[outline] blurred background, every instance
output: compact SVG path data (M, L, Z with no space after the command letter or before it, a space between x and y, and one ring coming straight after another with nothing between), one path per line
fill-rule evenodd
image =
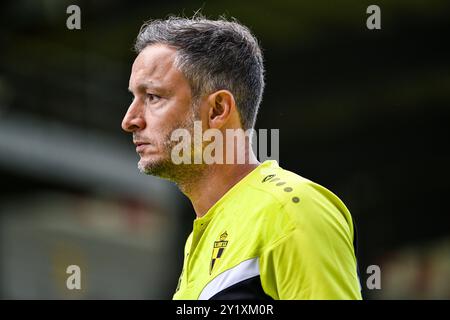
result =
M358 256L364 297L368 299L450 299L450 248L449 213L445 206L449 191L448 148L450 104L450 51L447 45L450 32L450 4L444 0L414 1L291 1L285 0L233 1L85 1L19 0L1 2L0 11L0 299L168 299L172 297L181 271L184 241L191 230L195 215L188 200L172 185L156 178L139 175L136 165L138 159L129 135L121 131L120 124L131 98L127 90L130 68L135 56L130 48L143 21L175 14L189 15L201 8L204 15L215 18L223 14L234 17L249 27L260 40L265 56L267 86L256 128L280 128L280 165L327 187L346 203L356 220L359 236ZM66 289L66 267L73 264L80 265L82 272L82 290ZM68 30L66 9L71 3L81 7L81 30ZM366 7L376 3L381 9L381 30L368 30ZM366 285L369 265L379 265L381 269L381 289L369 290Z

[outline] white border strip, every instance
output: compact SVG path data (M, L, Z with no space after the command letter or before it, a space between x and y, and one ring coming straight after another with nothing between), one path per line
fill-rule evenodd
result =
M198 299L201 300L208 300L216 294L223 290L232 286L240 282L251 278L260 275L259 266L259 258L253 258L242 262L236 266L223 272L216 277L207 284L202 291Z

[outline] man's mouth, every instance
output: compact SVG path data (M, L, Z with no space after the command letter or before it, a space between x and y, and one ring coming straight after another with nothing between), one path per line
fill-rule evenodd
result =
M146 142L136 141L134 143L136 146L136 152L142 152L149 144L150 146L150 144Z

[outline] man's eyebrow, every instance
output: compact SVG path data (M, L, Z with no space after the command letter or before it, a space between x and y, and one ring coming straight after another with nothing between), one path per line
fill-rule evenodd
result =
M136 91L145 91L147 89L152 89L161 90L162 88L157 85L156 85L152 83L142 83L136 86ZM129 87L128 86L128 91L132 93L133 93L133 90Z

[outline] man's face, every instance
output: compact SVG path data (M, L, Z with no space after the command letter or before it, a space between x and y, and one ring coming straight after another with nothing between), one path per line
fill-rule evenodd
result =
M139 168L143 172L171 179L171 171L176 170L171 160L171 149L177 143L170 140L171 132L178 128L185 128L191 131L194 119L191 90L188 81L180 71L174 65L176 50L164 45L151 45L142 50L133 63L129 84L129 89L134 97L122 122L122 127L125 131L133 133L133 141L136 146L136 151L140 155Z

